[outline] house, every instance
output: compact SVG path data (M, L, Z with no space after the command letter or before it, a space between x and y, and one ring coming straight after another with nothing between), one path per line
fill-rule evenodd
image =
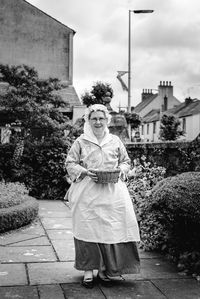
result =
M140 128L140 135L142 140L146 142L150 141L151 142L155 142L159 141L160 122L163 112L167 115L173 115L180 119L181 125L181 129L185 132L185 136L181 136L179 140L191 141L198 137L200 133L200 100L196 99L186 98L184 102L172 108L162 112L158 109L153 109L146 115L142 119L142 124Z
M166 114L172 114L178 117L181 123L182 130L185 132L185 135L180 138L189 141L191 141L198 137L200 133L200 100L196 99L192 99L189 97L187 98L186 98L184 102L177 106L173 108L166 111Z
M152 89L144 89L142 93L141 100L141 102L134 108L133 112L139 114L141 118L142 117L149 113L152 109L167 110L179 104L180 104L180 102L173 94L173 86L171 85L171 81L164 81L160 81L160 85L158 87L158 93L153 94Z
M185 132L184 136L180 136L179 140L191 141L200 136L200 100L196 99L186 98L184 102L177 104L176 100L169 103L165 97L165 92L161 95L164 96L162 103L159 107L154 106L153 100L160 95L148 93L146 94L150 96L146 98L149 105L150 102L149 112L145 114L141 106L147 111L148 105L145 106L142 101L135 109L141 117L142 123L138 131L133 133L137 136L139 135L141 141L146 142L156 142L160 141L159 137L160 125L160 121L163 114L169 115L173 115L179 118L181 125L181 129ZM164 90L163 86L165 86L167 91L169 86L171 88L171 84L169 85L164 84L160 84L159 91L161 86L162 91ZM172 102L175 105L169 109L168 107L172 106ZM140 108L139 112L138 106Z
M170 81L160 81L158 88L157 93L153 93L151 89L144 89L141 96L141 102L131 111L137 114L141 117L142 123L138 131L132 133L134 139L135 134L137 140L141 140L146 142L151 141L158 141L159 131L159 127L160 127L159 123L161 115L160 112L162 113L177 106L181 103L173 94L173 86Z
M63 88L60 92L60 94L67 104L64 111L71 119L72 117L73 107L81 104L74 87L73 86L73 39L75 31L67 26L58 21L24 0L0 0L0 41L1 45L0 58L0 64L17 65L25 64L35 68L38 72L40 78L45 79L50 77L60 79L63 85Z

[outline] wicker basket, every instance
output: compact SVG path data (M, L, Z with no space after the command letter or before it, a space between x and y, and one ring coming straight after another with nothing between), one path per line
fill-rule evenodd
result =
M95 170L95 172L97 175L98 179L97 183L105 184L110 183L117 183L119 178L120 170L121 169L117 169L113 170Z

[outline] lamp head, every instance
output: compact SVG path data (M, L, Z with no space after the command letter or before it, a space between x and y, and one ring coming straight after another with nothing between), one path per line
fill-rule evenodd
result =
M133 10L133 12L138 14L141 13L152 13L155 11L153 10Z

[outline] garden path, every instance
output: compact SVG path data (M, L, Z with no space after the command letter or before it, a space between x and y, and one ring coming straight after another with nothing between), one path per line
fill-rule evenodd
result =
M114 287L110 288L106 288L96 284L93 290L84 289L80 284L83 273L74 269L74 251L73 238L71 230L71 218L70 211L66 202L45 200L39 202L39 216L37 220L30 225L15 231L5 234L0 235L0 298L43 299L64 299L68 298L83 299L85 298L134 299L138 298L143 299L200 299L200 284L193 278L180 275L175 266L171 264L163 257L155 253L144 252L140 251L141 263L141 273L137 275L124 275L125 281L116 281Z

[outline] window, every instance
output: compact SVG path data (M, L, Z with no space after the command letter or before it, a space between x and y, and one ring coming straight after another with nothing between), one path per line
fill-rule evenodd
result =
M164 98L164 110L165 112L168 108L168 99L166 95Z
M149 134L149 124L147 124L147 134Z
M186 118L183 118L182 123L182 129L185 133L186 131Z
M141 135L144 135L144 125L142 125L141 131Z
M156 122L153 122L153 132L155 135L156 131Z

